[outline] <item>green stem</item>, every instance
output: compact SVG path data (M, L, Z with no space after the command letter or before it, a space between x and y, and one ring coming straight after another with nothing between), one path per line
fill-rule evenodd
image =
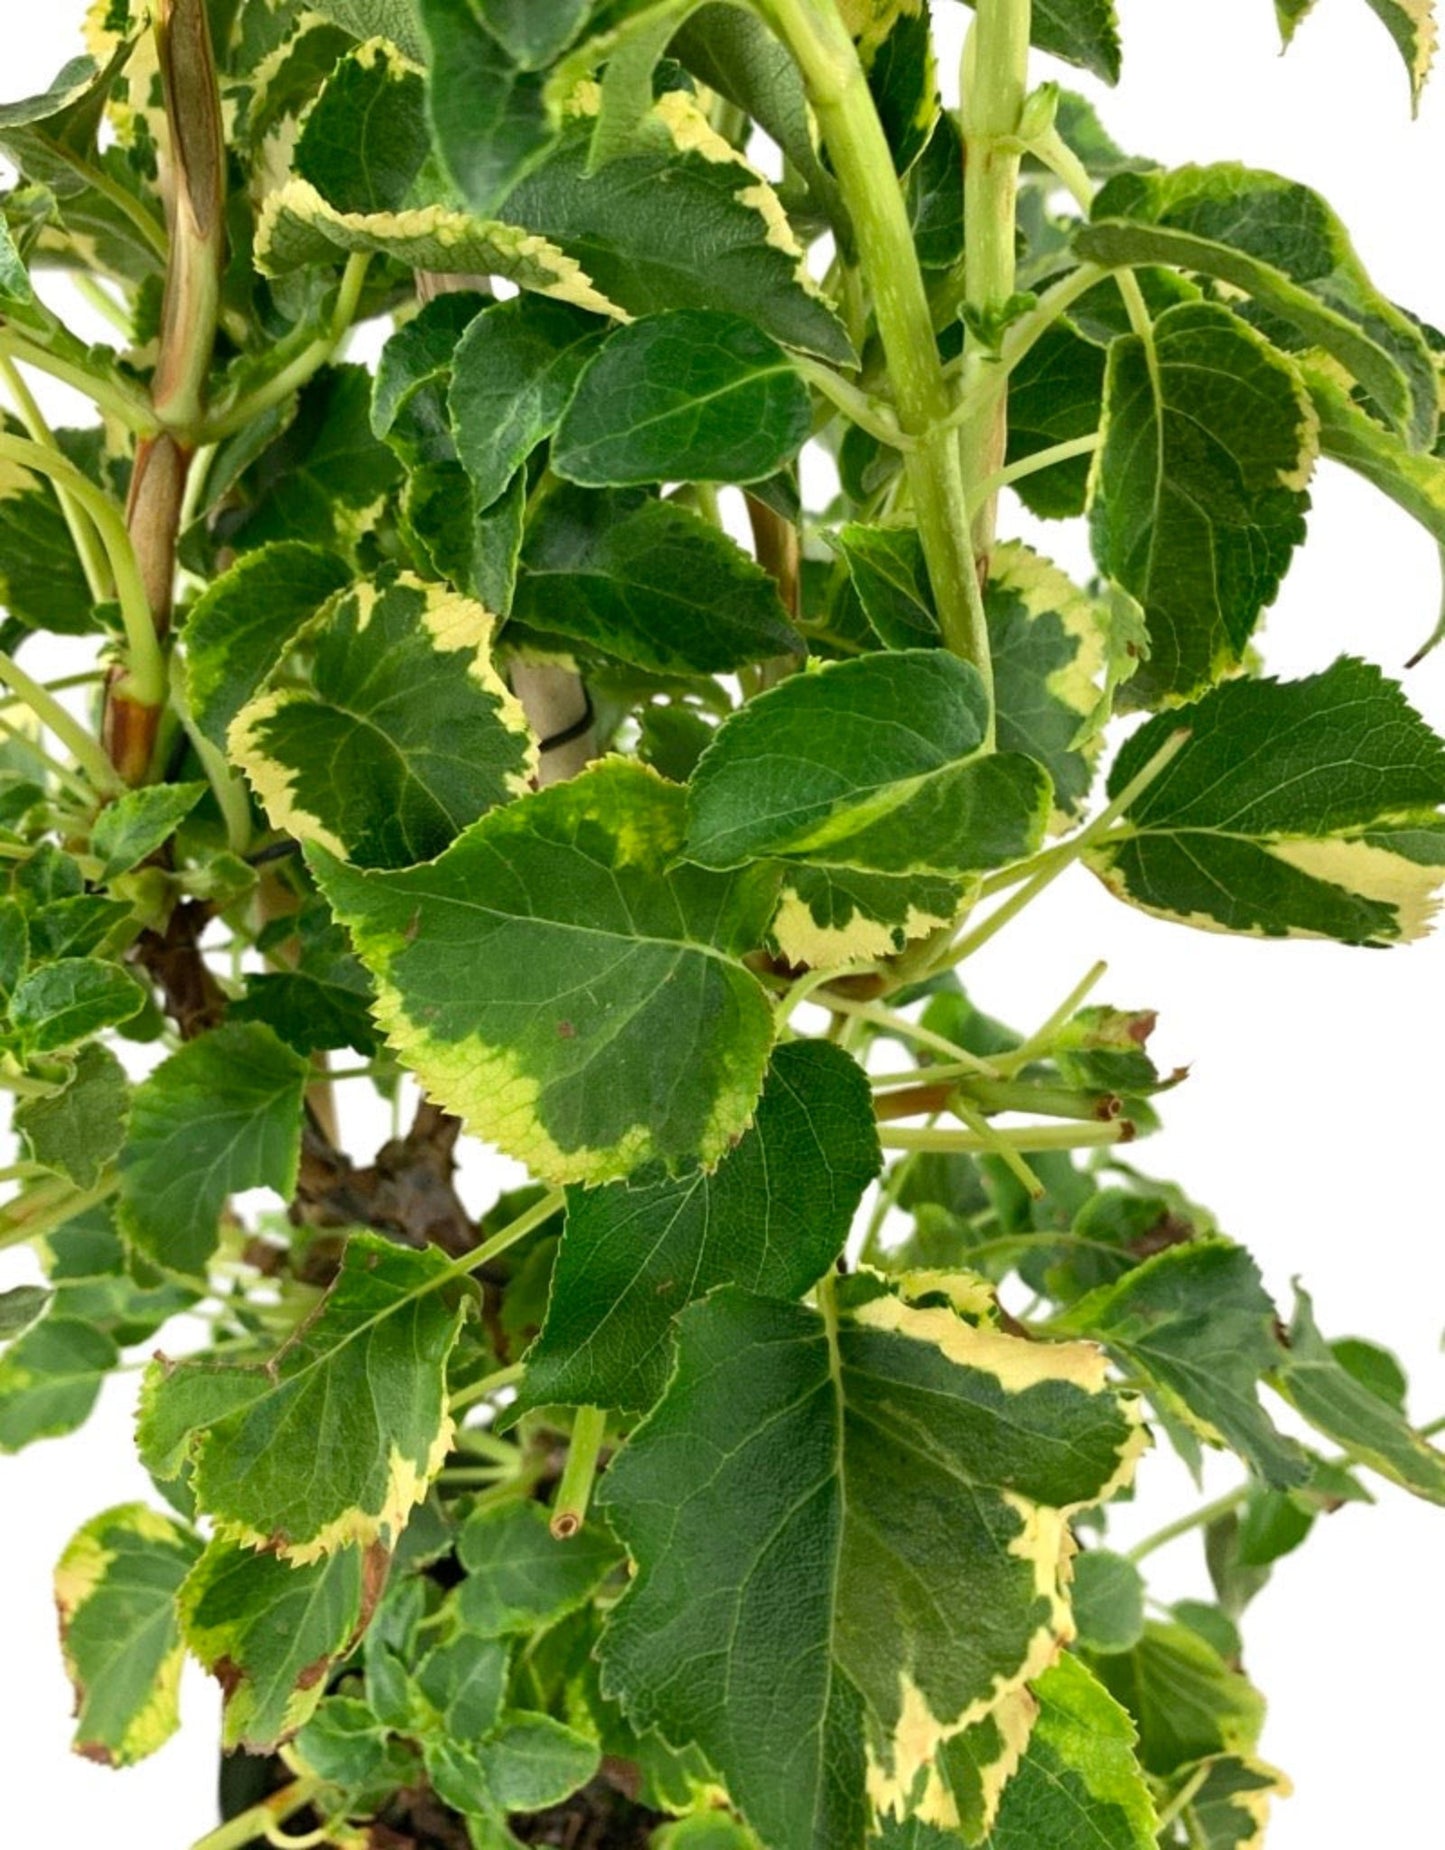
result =
M1009 1053L995 1056L995 1063L1005 1075L1011 1077L1037 1057L1051 1048L1054 1036L1073 1016L1106 973L1108 965L1099 959L1040 1026L1022 1043Z
M354 252L348 259L338 290L337 300L325 331L313 340L275 374L244 396L218 406L202 432L201 443L213 444L243 428L264 411L282 402L301 387L332 358L350 328L358 309L371 254Z
M1207 1762L1196 1769L1174 1797L1159 1813L1157 1823L1160 1836L1176 1822L1213 1771L1212 1764Z
M550 1523L551 1533L557 1540L566 1540L576 1535L584 1525L606 1429L606 1411L592 1405L577 1408L568 1454L556 1496Z
M1243 1503L1250 1488L1246 1483L1157 1530L1128 1551L1127 1558L1136 1564L1172 1541L1208 1525L1235 1510Z
M962 1098L954 1097L950 1108L985 1150L999 1158L1015 1177L1031 1200L1041 1200L1047 1192L1043 1182L1024 1160L1010 1134L998 1130L980 1113L973 1110Z
M973 664L991 686L990 652L968 533L967 510L957 445L945 426L952 408L906 206L893 170L892 157L854 45L833 0L768 0L768 12L799 63L853 225L861 266L872 295L878 329L892 380L900 426L917 445L904 453L905 471L946 646Z
M999 1144L1006 1142L1013 1151L1021 1155L1111 1146L1132 1141L1136 1127L1125 1120L1107 1124L1076 1124L1028 1126L1006 1131L992 1131L989 1137L943 1129L883 1127L880 1131L880 1143L886 1148L914 1151L974 1154L1000 1154Z
M0 651L0 680L29 707L39 720L69 751L90 780L95 790L101 793L118 793L122 785L100 744L45 688L35 681L7 655Z
M154 626L150 606L123 515L107 495L58 453L30 440L0 434L0 458L44 476L70 493L93 521L110 563L127 640L126 694L141 704L157 706L165 699L168 681L165 660Z
M833 993L819 996L820 1005L837 1014L872 1025L946 1056L949 1061L966 1067L969 1071L991 1077L998 1077L997 1069L988 1061L929 1029L880 1005L859 1001ZM917 1077L924 1080L930 1076L929 1069L921 1069Z
M966 42L961 86L966 226L965 305L984 326L996 319L1014 294L1016 283L1016 217L1021 148L1017 135L1027 90L1032 0L976 0L974 21ZM1003 466L1006 440L1006 373L1002 382L961 431L962 470L972 516L973 544L984 577L994 537L997 496L983 487ZM983 381L1000 365L1001 356L972 331L965 346L965 382Z
M958 941L938 964L939 968L957 964L975 953L1055 881L1064 870L1095 844L1150 786L1179 753L1191 735L1183 727L1174 733L1109 805L1096 818L1061 847L1044 866L997 907L989 917Z
M1417 1429L1417 1436L1427 1440L1445 1431L1445 1415L1441 1415L1429 1423Z
M12 328L0 326L0 351L57 379L87 397L101 410L109 413L134 434L140 436L153 435L157 427L156 419L146 401L113 379L62 359L41 345L30 342Z
M57 486L55 492L78 559L81 565L92 601L101 603L113 593L109 564L91 519L67 490ZM0 352L0 374L30 439L58 455L62 454L54 436L17 365L8 354Z
M1068 460L1094 453L1102 444L1102 432L1097 432L1061 442L1038 451L998 470L979 484L976 494L981 499L996 495L998 490Z
M44 750L24 729L7 718L0 717L0 732L6 737L14 739L42 759L52 775L67 787L73 797L79 800L84 808L93 810L96 792L92 784L75 770ZM21 849L21 858L28 857L29 849Z
M32 1241L109 1198L119 1187L118 1174L112 1172L91 1190L81 1190L59 1177L43 1180L0 1208L0 1250Z
M566 1190L557 1189L550 1192L489 1239L454 1262L446 1274L440 1275L436 1282L443 1282L445 1278L464 1276L499 1255L554 1216L564 1211L566 1206Z
M800 355L792 355L792 363L804 381L818 391L851 421L884 443L899 449L912 449L915 441L905 434L889 406L844 378L827 365Z
M247 1850L257 1837L264 1837L268 1830L305 1807L323 1788L324 1781L310 1775L299 1778L220 1826L193 1844L190 1850Z
M1084 1122L1109 1121L1119 1113L1120 1101L1116 1095L1014 1080L991 1081L979 1078L967 1082L968 1099L987 1112L1023 1112ZM924 1069L924 1077L931 1076L931 1069Z

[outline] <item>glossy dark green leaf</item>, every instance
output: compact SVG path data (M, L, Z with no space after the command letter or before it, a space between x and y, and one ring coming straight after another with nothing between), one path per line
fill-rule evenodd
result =
M605 1474L602 1503L638 1568L603 1637L603 1680L638 1728L701 1746L763 1842L860 1850L868 1833L868 1805L903 1816L919 1808L941 1746L1052 1663L1068 1624L1062 1565L1065 1509L1088 1504L1128 1475L1140 1438L1095 1349L1025 1343L969 1321L942 1303L915 1309L866 1276L845 1288L836 1318L725 1288L682 1314L678 1365L664 1399ZM1005 1429L1008 1485L998 1478Z
M1299 1445L1280 1434L1258 1401L1260 1379L1279 1365L1282 1349L1276 1331L1277 1315L1252 1259L1243 1249L1218 1238L1168 1248L1128 1273L1115 1285L1101 1287L1072 1306L1058 1321L1067 1334L1092 1336L1108 1345L1132 1371L1147 1379L1163 1413L1179 1417L1208 1442L1233 1446L1268 1483L1284 1489L1303 1480L1308 1469Z
M188 1529L140 1503L110 1509L85 1524L68 1543L55 1568L55 1593L62 1649L77 1706L73 1750L106 1766L127 1766L152 1754L174 1733L179 1721L179 1684L185 1655L175 1597L201 1550L200 1540Z
M811 431L811 400L802 379L775 342L743 317L704 310L686 310L645 318L615 332L583 372L553 443L551 465L564 478L593 488L667 482L755 482L772 475L794 457Z
M635 317L676 308L703 308L746 315L779 342L846 364L852 359L851 346L841 324L808 276L802 252L770 185L709 126L693 97L673 89L655 104L644 146L588 174L591 121L585 114L572 124L557 149L508 196L505 209L509 221L541 236L576 260L598 291ZM660 186L666 189L670 209L661 215L652 208Z
M835 664L785 680L727 720L700 762L690 785L687 853L703 865L727 868L766 854L884 873L960 874L1026 855L1039 839L1049 800L1048 780L1038 765L1014 753L982 754L988 702L976 670L942 651L911 650Z
M660 673L723 673L752 662L802 654L803 642L787 618L772 578L721 531L689 509L632 491L595 492L564 485L549 494L527 530L512 615L543 634L583 644L625 663Z
M1296 546L1304 537L1305 490L1318 442L1312 408L1294 366L1227 308L1185 302L1158 316L1149 348L1137 334L1121 337L1109 349L1103 447L1092 479L1091 536L1096 561L1145 609L1150 649L1133 682L1141 698L1154 704L1195 694L1238 664L1263 611L1273 601Z
M1251 295L1272 321L1277 317L1302 345L1321 347L1346 367L1371 395L1379 409L1418 449L1431 446L1438 421L1437 390L1428 348L1417 324L1375 290L1338 218L1318 194L1278 175L1228 164L1117 176L1097 196L1091 221L1077 233L1076 245L1090 259L1106 263L1160 264L1198 271Z
M191 612L184 633L188 690L193 717L212 742L223 748L228 727L287 648L292 637L351 579L351 572L338 556L302 542L284 541L247 554L213 581Z
M940 113L931 16L927 0L887 0L883 3L849 9L845 17L853 29L872 98L892 155L896 173L907 174L928 142Z
M29 471L7 461L0 464L0 602L9 616L29 629L68 634L83 634L95 628L94 604L63 515L50 485Z
M545 1324L528 1357L520 1408L557 1402L645 1410L661 1395L671 1366L674 1319L687 1304L726 1284L784 1299L802 1294L830 1267L841 1248L864 1189L879 1169L879 1154L866 1078L851 1057L823 1044L800 1042L778 1047L752 1125L714 1174L572 1191Z
M1188 743L1132 807L1127 821L1086 858L1112 890L1146 910L1211 928L1274 936L1287 934L1330 937L1349 943L1390 943L1422 934L1445 870L1445 833L1437 808L1445 799L1445 747L1375 667L1344 657L1326 672L1295 682L1239 680L1225 684L1182 712L1159 717L1132 736L1117 758L1108 786L1114 795L1145 766L1180 722L1191 730Z
M333 921L325 904L317 900L305 906L266 940L270 954L291 967L247 975L245 994L230 1004L229 1020L265 1022L283 1041L303 1053L350 1047L368 1055L375 1051L379 1038L369 1013L373 990L368 975L352 953L345 931Z
M293 171L313 186L338 212L396 212L406 201L430 149L423 76L383 41L373 40L339 62L306 115L292 157Z
M122 1216L125 1232L145 1256L171 1273L201 1274L216 1248L219 1216L229 1193L264 1185L287 1197L294 1186L300 1147L302 1097L312 1072L309 1064L260 1023L227 1024L190 1042L163 1062L134 1092L128 1138L120 1157Z
M392 1547L451 1447L452 1423L446 1411L445 1370L462 1314L437 1291L452 1270L435 1246L412 1251L376 1234L355 1231L348 1239L340 1270L314 1313L277 1354L251 1363L212 1358L155 1365L146 1382L139 1428L141 1455L158 1478L171 1479L189 1462L198 1506L225 1536L301 1565L351 1545Z
M773 1037L772 1006L739 957L760 942L776 890L766 869L725 877L673 865L682 847L684 794L637 764L611 761L481 818L431 866L398 873L363 873L311 849L320 884L378 983L377 1014L391 1043L437 1101L551 1181L603 1181L625 1176L656 1159L675 1169L715 1165L752 1117ZM593 973L579 989L578 968Z
M961 260L963 252L963 148L960 130L952 111L941 111L925 150L908 173L906 197L919 263L927 270L950 269Z
M490 307L474 319L455 350L449 400L451 423L458 456L471 479L481 507L494 503L539 443L552 435L566 410L579 377L607 330L606 322L564 302L522 296Z
M456 346L473 320L491 303L489 297L472 289L440 292L388 338L378 361L372 397L371 422L374 434L388 441L410 466L450 460L456 453L446 410Z
M428 106L436 145L448 174L464 201L482 218L492 217L521 179L545 157L557 134L545 97L545 79L538 73L523 69L483 22L470 0L416 0L429 48Z
M275 827L363 866L406 866L431 859L486 809L526 792L535 773L536 751L522 711L491 663L492 619L481 606L403 573L363 582L333 601L294 643L308 653L304 676L288 671L268 679L232 724L228 737L231 758L244 768Z
M124 1143L129 1110L130 1086L124 1069L114 1055L96 1040L81 1048L65 1088L54 1096L20 1100L15 1108L14 1126L25 1138L32 1160L87 1190L93 1188Z
M1102 424L1106 365L1105 351L1083 337L1064 319L1056 322L1033 344L1009 377L1007 463L1013 465L1057 444L1092 435ZM1077 516L1086 510L1090 457L1081 455L1025 476L1012 485L1027 508L1040 518L1055 519Z
M918 528L910 525L872 525L852 521L838 530L837 543L848 566L853 585L871 626L887 647L898 649L937 643L939 636L937 613Z

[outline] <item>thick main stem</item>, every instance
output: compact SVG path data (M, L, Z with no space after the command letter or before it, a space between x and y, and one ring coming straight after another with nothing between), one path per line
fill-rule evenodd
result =
M1027 89L1032 0L976 0L975 18L965 49L962 85L962 123L965 152L965 301L972 323L965 360L965 390L979 387L996 371L997 385L961 429L962 470L973 518L973 543L981 579L986 577L996 527L997 489L984 489L1004 467L1007 433L1007 377L987 336L977 330L992 327L1016 290L1016 210L1021 153L1018 132Z
M155 636L163 638L169 625L177 543L192 452L201 423L219 310L224 252L224 146L218 85L204 0L159 0L154 25L168 131L167 166L168 264L152 399L161 432L138 443L127 511L127 525L149 605ZM165 691L138 690L117 674L108 689L104 731L106 750L126 784L144 783L151 775Z
M969 538L967 510L957 439L945 426L951 405L905 204L894 173L892 158L857 52L832 0L771 0L772 19L799 63L854 229L862 270L870 290L902 428L915 444L903 454L906 474L945 643L991 681L988 639Z

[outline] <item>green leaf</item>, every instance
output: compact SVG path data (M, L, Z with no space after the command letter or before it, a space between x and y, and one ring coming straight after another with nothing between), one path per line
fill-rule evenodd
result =
M1086 69L1109 84L1117 83L1121 66L1121 50L1117 16L1113 0L1033 0L1031 38L1037 48Z
M1277 1360L1274 1382L1293 1407L1315 1428L1342 1446L1352 1459L1367 1466L1416 1495L1445 1504L1445 1456L1413 1431L1400 1407L1358 1379L1341 1362L1316 1329L1310 1296L1296 1285L1296 1303L1287 1347Z
M449 406L457 454L470 477L481 507L495 502L540 442L551 436L563 416L580 375L606 333L606 324L568 303L521 297L489 307L474 319L455 349Z
M752 662L803 653L803 643L784 612L774 580L722 532L689 509L630 491L599 494L572 486L551 491L529 526L513 608L514 617L544 633L576 641L629 664L659 673L723 673Z
M289 1563L306 1564L352 1544L392 1546L447 1455L454 1429L446 1408L445 1369L462 1317L436 1293L454 1271L438 1248L408 1249L378 1234L352 1232L339 1271L318 1307L274 1356L253 1363L206 1359L154 1366L144 1390L138 1438L148 1466L162 1480L176 1476L189 1459L197 1504L223 1534L246 1546L267 1549Z
M1093 1669L1112 1694L1129 1711L1140 1731L1140 1759L1149 1772L1163 1776L1213 1754L1248 1752L1256 1742L1264 1719L1264 1702L1245 1677L1229 1669L1220 1656L1198 1634L1180 1625L1149 1621L1139 1644L1131 1652L1095 1659Z
M908 174L905 195L919 263L926 270L952 269L963 256L963 149L961 132L952 111L941 111L927 146Z
M763 869L728 878L673 864L682 848L684 793L634 763L611 761L481 818L431 866L395 873L362 873L310 849L320 885L379 983L377 1014L392 1045L436 1101L550 1181L606 1181L660 1160L673 1169L715 1165L751 1119L773 1037L771 1003L738 958L758 944L773 902L775 876Z
M1132 735L1115 762L1108 785L1112 796L1135 776L1180 722L1190 729L1189 742L1131 808L1128 820L1085 857L1113 892L1147 910L1205 927L1272 936L1291 934L1381 945L1422 935L1432 910L1431 896L1445 875L1445 836L1436 806L1445 801L1445 747L1410 708L1399 689L1371 665L1344 657L1327 671L1292 683L1244 680L1226 683L1180 713L1162 716Z
M425 55L425 44L419 27L416 0L318 0L316 10L359 40L369 40L379 36L392 41L409 57L419 60Z
M212 582L190 613L184 632L187 688L194 720L213 744L224 747L228 727L285 652L293 636L352 578L350 570L340 558L316 547L296 541L283 541L249 552Z
M54 1295L48 1288L32 1285L19 1285L0 1292L0 1341L8 1343L31 1328L51 1305Z
M129 1138L120 1156L122 1219L126 1234L148 1258L170 1272L201 1275L217 1245L219 1217L229 1194L253 1187L269 1187L288 1198L295 1183L299 1155L302 1095L312 1076L310 1065L260 1023L226 1024L182 1046L137 1087L133 1097Z
M1365 387L1383 414L1419 450L1431 447L1438 418L1437 389L1428 347L1418 326L1377 291L1364 270L1339 219L1317 193L1279 176L1231 164L1117 175L1096 198L1091 221L1076 233L1075 244L1088 259L1107 264L1161 264L1209 275L1253 297L1272 328L1281 323L1302 343L1331 353Z
M601 1757L596 1742L545 1714L511 1713L496 1732L478 1742L442 1739L428 1740L425 1745L428 1773L439 1795L463 1813L496 1819L509 1812L531 1812L559 1804L594 1775Z
M553 444L551 466L565 479L593 487L684 481L751 483L773 475L796 455L812 429L811 400L806 386L778 344L741 316L704 310L683 310L644 318L613 333L582 374Z
M1400 52L1410 82L1412 102L1417 111L1433 61L1438 37L1433 0L1365 0L1367 4L1386 27ZM1313 6L1313 0L1276 0L1275 10L1283 42L1288 47L1299 23Z
M384 1549L344 1546L320 1561L299 1565L220 1536L210 1542L180 1590L179 1605L186 1644L206 1669L216 1675L223 1688L223 1746L265 1753L304 1725L324 1694L329 1669L348 1651L364 1625L384 1582L387 1560Z
M800 1296L830 1267L840 1251L864 1190L877 1173L880 1158L867 1081L853 1058L821 1043L797 1042L777 1048L752 1126L713 1174L571 1191L546 1322L530 1353L518 1404L521 1409L557 1403L647 1409L663 1392L671 1366L674 1319L688 1303L725 1284L779 1298Z
M494 214L520 180L546 156L558 133L546 102L544 75L522 69L480 18L470 0L417 0L429 49L428 105L435 142L443 165L462 198L482 218Z
M130 1086L124 1069L113 1054L97 1041L82 1046L65 1088L53 1096L22 1100L14 1110L14 1129L23 1134L32 1160L87 1191L95 1187L104 1171L117 1156L124 1141L129 1114Z
M480 14L488 29L518 64L526 68L539 69L548 66L576 35L591 9L591 0L478 0Z
M769 939L785 963L795 967L829 968L872 961L902 952L908 943L955 922L965 897L962 883L942 876L873 874L845 868L810 866L800 863L785 868L780 903L769 926Z
M366 1702L351 1697L331 1695L324 1697L312 1717L297 1734L293 1748L307 1769L323 1780L360 1798L375 1784L382 1786L384 1797L393 1789L388 1761L388 1731ZM357 1803L347 1809L361 1812L364 1805Z
M159 1748L177 1729L179 1687L184 1651L175 1597L202 1548L192 1531L139 1503L107 1510L84 1525L68 1543L55 1569L55 1594L65 1666L77 1699L73 1751L112 1767L134 1764Z
M36 1054L51 1052L74 1045L105 1028L128 1021L140 1011L146 995L131 975L117 963L89 957L66 957L23 976L11 995L9 1013L13 1030L27 1051Z
M584 1605L619 1563L619 1549L602 1527L590 1521L574 1537L562 1542L552 1536L546 1509L537 1502L511 1502L477 1509L463 1524L457 1542L458 1559L467 1574L454 1593L456 1614L468 1637L493 1638L540 1631Z
M1107 355L1097 344L1082 337L1066 319L1054 322L1030 348L1009 376L1007 464L1019 463L1054 445L1091 435L1102 425ZM1085 454L1021 477L1012 486L1026 507L1039 518L1058 519L1082 515L1087 505L1090 458Z
M1103 444L1093 478L1090 524L1094 555L1101 569L1139 600L1146 614L1150 653L1134 678L1141 699L1155 705L1194 694L1238 665L1263 610L1273 601L1295 548L1304 538L1305 489L1317 449L1314 413L1294 365L1228 309L1209 303L1185 303L1165 310L1155 321L1150 345L1133 333L1116 340L1109 350Z
M871 626L887 647L900 650L938 641L940 635L931 581L917 528L911 525L872 525L852 521L839 529L836 542L846 562L856 593Z
M271 676L231 724L228 751L249 777L274 827L364 866L404 866L431 859L488 808L528 791L536 768L536 750L521 709L491 663L492 619L480 605L406 574L388 575L337 596L293 643L308 653L303 674L289 667Z
M1021 1760L1005 1786L992 1831L986 1839L987 1850L1033 1850L1076 1843L1104 1850L1154 1850L1158 1825L1154 1803L1135 1756L1136 1731L1130 1717L1077 1658L1066 1654L1033 1686L1039 1712Z
M519 287L562 299L604 315L615 312L613 304L594 287L578 262L553 243L517 225L482 219L447 203L416 206L398 212L344 213L331 206L310 183L295 175L266 197L256 224L254 259L261 274L278 279L314 264L336 265L345 253L381 254L406 267L446 274L499 276L516 283Z
M1128 1408L1108 1387L1103 1357L1090 1347L1027 1343L966 1321L932 1292L929 1309L911 1307L863 1274L836 1289L845 1306L834 1316L724 1288L682 1314L678 1365L663 1401L631 1438L602 1481L603 1508L633 1554L637 1573L603 1636L603 1683L640 1730L655 1728L674 1746L695 1740L765 1844L850 1850L867 1836L868 1809L905 1816L922 1804L939 1749L1053 1662L1070 1628L1066 1597L1067 1511L1088 1505L1126 1482L1143 1437Z
M494 1639L483 1639L465 1630L429 1651L417 1666L413 1680L417 1692L434 1712L438 1725L454 1739L470 1740L493 1731L500 1718L508 1680L509 1654L507 1643Z
M133 868L163 846L204 794L207 787L203 782L163 784L126 792L102 810L91 834L91 851L102 863L99 879L103 883Z
M1041 836L1049 799L1048 780L1038 765L1016 753L983 753L989 701L976 669L940 650L912 650L845 661L790 678L754 699L724 723L700 761L689 788L687 855L705 866L728 867L768 854L883 873L961 874L994 866L1029 853Z
M508 196L507 218L575 258L597 289L633 317L686 307L730 311L746 316L779 342L846 365L854 359L848 336L808 273L801 247L770 184L712 129L692 96L674 89L658 99L645 124L643 145L592 173L587 168L595 96L579 98L581 113L568 128L558 148ZM659 215L655 208L659 188L666 188L668 211Z
M1056 1321L1065 1334L1092 1336L1106 1343L1133 1372L1144 1374L1163 1413L1181 1418L1209 1443L1231 1445L1269 1484L1286 1489L1308 1475L1300 1446L1279 1434L1259 1403L1257 1388L1261 1377L1279 1364L1282 1352L1276 1332L1276 1309L1262 1286L1256 1265L1245 1250L1219 1238L1167 1248L1124 1276L1084 1297Z
M0 1452L15 1452L39 1438L62 1436L81 1427L93 1409L102 1381L119 1360L116 1344L108 1334L79 1319L48 1316L12 1343L0 1357Z
M853 34L875 106L899 175L906 174L926 145L940 113L930 11L926 0L849 0L842 9L845 23Z
M247 975L245 995L230 1003L229 1021L261 1021L301 1054L351 1047L364 1054L374 1053L379 1041L369 1013L373 992L368 975L351 951L346 932L332 920L329 911L318 899L277 926L283 935L266 943L273 954L279 950L292 968Z
M1094 1652L1109 1653L1131 1649L1142 1637L1144 1622L1144 1583L1138 1568L1125 1557L1102 1548L1091 1548L1080 1554L1075 1563L1071 1597L1080 1645Z
M94 604L63 515L50 484L9 461L0 463L0 603L10 617L30 630L82 635L95 629Z
M431 147L424 107L425 87L421 73L383 39L373 39L339 62L305 116L292 157L293 171L314 186L330 206L346 214L398 211L407 200Z
M402 472L396 455L372 435L369 416L371 377L359 364L323 368L301 390L295 415L277 438L245 472L213 521L213 538L234 550L251 550L287 539L350 555L374 527ZM269 621L257 635L269 647L276 631Z
M455 349L469 326L490 304L490 297L474 290L442 290L389 337L378 360L371 405L371 430L387 443L411 466L456 459L447 413L447 393L452 377ZM529 305L545 312L545 300Z
M1192 1785L1193 1794L1185 1810L1199 1850L1262 1850L1273 1798L1290 1796L1292 1788L1288 1777L1253 1757L1230 1753L1181 1770L1174 1783L1178 1791ZM1193 1784L1203 1773L1202 1784Z
M1026 754L1046 769L1052 782L1056 823L1077 817L1092 786L1100 741L1098 726L1106 713L1107 623L1099 604L1049 561L1015 541L994 548L984 597L992 654L999 750Z

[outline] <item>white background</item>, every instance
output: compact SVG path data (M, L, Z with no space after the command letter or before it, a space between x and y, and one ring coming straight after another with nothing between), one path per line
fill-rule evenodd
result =
M1138 1156L1145 1167L1176 1177L1261 1259L1270 1287L1287 1301L1291 1276L1304 1274L1327 1334L1364 1333L1389 1341L1409 1367L1417 1419L1445 1412L1445 1250L1436 1159L1442 1135L1439 1048L1445 1008L1445 938L1390 952L1227 940L1135 916L1077 872L978 959L970 983L988 1009L1025 1027L1041 1018L1098 956L1112 966L1099 999L1160 1008L1160 1061L1192 1065L1192 1080L1165 1101L1169 1128ZM1396 51L1362 0L1323 0L1281 61L1269 0L1122 0L1126 76L1104 103L1105 122L1124 146L1170 163L1238 158L1312 183L1341 211L1380 287L1427 318L1445 324L1445 245L1438 180L1445 169L1445 82L1412 123ZM1247 1618L1248 1668L1272 1700L1263 1751L1295 1777L1297 1797L1278 1810L1270 1850L1329 1850L1445 1843L1439 1796L1444 1515L1381 1486L1376 1510L1350 1509L1320 1526L1302 1553L1284 1563ZM130 1376L117 1381L83 1435L0 1462L0 1565L3 1569L4 1834L6 1842L57 1850L181 1850L214 1822L216 1697L196 1672L187 1674L184 1734L143 1768L115 1775L66 1755L68 1694L57 1661L48 1588L50 1565L76 1525L103 1507L148 1491L130 1452ZM1409 520L1329 465L1318 474L1309 541L1267 626L1266 658L1277 673L1306 673L1350 649L1397 669L1434 624L1440 588L1432 546ZM6 1L2 88L6 99L38 91L77 47L82 0ZM1140 1500L1116 1522L1123 1543L1190 1507L1198 1494L1164 1453L1145 1461ZM1207 1591L1198 1545L1191 1537L1155 1557L1156 1587L1169 1597ZM1445 730L1445 648L1407 678L1410 695L1436 727ZM937 0L950 58L967 15L949 0ZM30 1275L26 1259L6 1254L0 1286ZM1204 1494L1229 1487L1237 1473L1220 1459Z

